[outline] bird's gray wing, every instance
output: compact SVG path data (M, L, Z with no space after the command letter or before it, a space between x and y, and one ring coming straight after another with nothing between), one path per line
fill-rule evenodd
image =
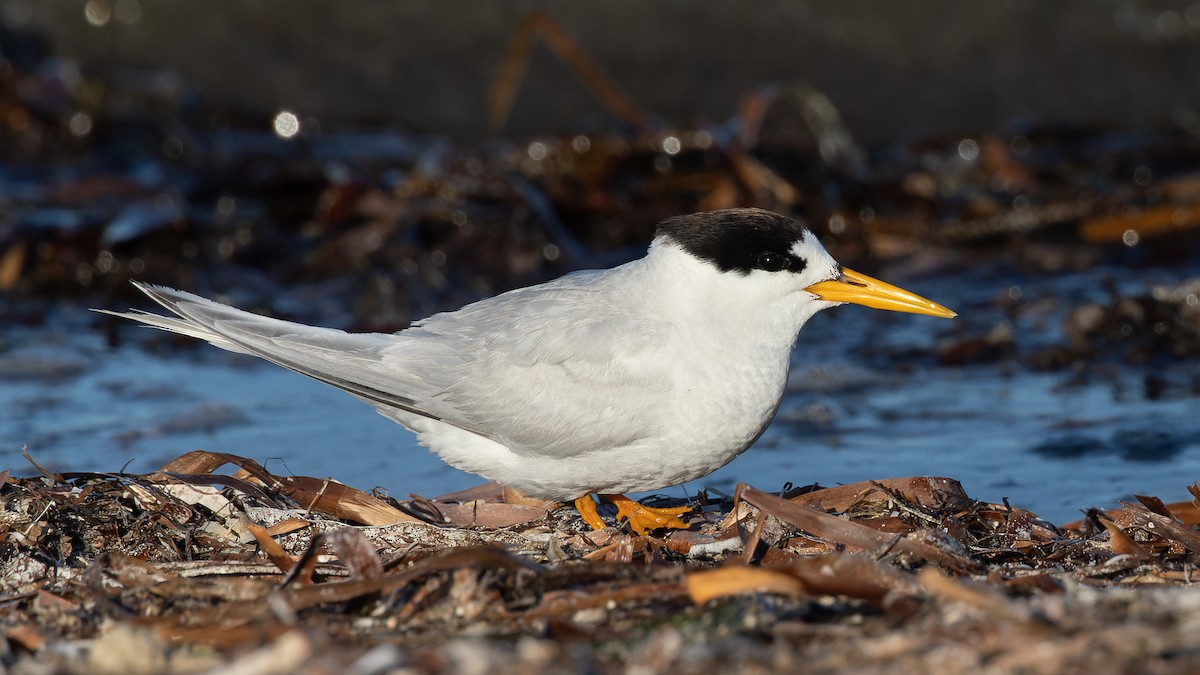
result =
M621 291L628 286L609 283L617 271L579 273L539 286L513 291L421 322L413 329L431 340L451 343L459 359L438 376L440 390L421 404L433 409L452 409L460 427L486 430L486 435L519 453L566 457L596 449L626 446L660 434L658 410L666 404L671 388L668 350L663 344L665 330L649 312L637 311L638 299ZM385 351L383 361L391 372L420 369L424 353L400 341Z
M654 412L670 389L654 349L659 336L642 315L629 312L623 297L605 291L605 272L572 275L551 283L510 292L431 318L397 334L355 334L264 317L169 288L137 283L137 287L177 316L169 317L142 312L105 312L204 340L229 351L251 354L349 392L383 411L393 409L445 422L500 442L517 452L566 457L595 448L622 446L656 433Z

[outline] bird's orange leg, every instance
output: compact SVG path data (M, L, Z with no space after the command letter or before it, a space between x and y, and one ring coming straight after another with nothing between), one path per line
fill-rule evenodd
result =
M690 512L691 508L687 506L665 508L647 507L621 494L599 494L599 498L615 505L618 511L617 516L618 520L625 520L636 534L645 535L653 530L662 528L673 529L687 529L688 525L678 517L683 514ZM575 500L575 506L584 521L595 530L607 527L597 512L596 504L588 494Z
M606 525L597 512L597 504L592 498L590 494L586 494L574 500L574 505L584 522L595 530L605 529Z

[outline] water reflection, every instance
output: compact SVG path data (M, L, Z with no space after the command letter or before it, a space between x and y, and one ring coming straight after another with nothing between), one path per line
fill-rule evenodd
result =
M277 113L274 118L272 124L272 128L277 136L284 139L290 139L297 135L301 129L300 121L296 114L290 111L284 110Z
M1039 443L1032 448L1032 452L1038 455L1053 459L1067 459L1076 460L1087 456L1110 453L1114 451L1107 443L1095 436L1072 433L1053 437Z
M136 24L141 20L143 10L138 0L118 0L114 3L107 0L87 0L83 7L85 20L90 25L98 28L108 26L112 19L125 26L131 26Z

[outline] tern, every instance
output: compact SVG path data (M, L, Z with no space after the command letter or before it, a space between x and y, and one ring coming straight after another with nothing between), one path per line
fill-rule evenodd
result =
M536 499L573 502L584 521L597 530L606 526L591 495L617 505L618 515L639 535L660 527L687 528L680 517L689 507L652 508L625 497L624 493L654 491L702 477L732 461L760 437L779 408L795 343L804 324L819 311L845 303L949 319L957 314L927 299L839 265L805 225L789 217L759 209L728 209L673 217L661 222L645 257L613 268L575 272L543 284L517 289L421 320L397 333L351 333L260 316L177 290L136 282L137 287L175 316L138 312L99 311L202 340L226 350L256 356L348 392L417 435L418 441L452 466L482 476Z

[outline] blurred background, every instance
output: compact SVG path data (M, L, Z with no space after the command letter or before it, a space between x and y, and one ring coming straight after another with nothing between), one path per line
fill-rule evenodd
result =
M716 2L518 2L449 8L436 2L216 0L201 4L119 0L6 0L0 7L0 458L0 470L31 471L21 451L53 470L148 471L191 448L233 452L294 472L429 496L476 482L415 447L409 435L348 397L274 368L92 314L87 307L147 307L126 282L132 278L179 287L273 316L353 330L397 331L422 316L580 268L614 265L641 255L659 219L682 212L755 205L806 219L840 261L935 299L961 313L952 323L844 307L821 315L802 332L781 416L754 449L712 477L678 488L678 495L748 481L763 489L909 475L944 475L961 480L974 498L1012 501L1056 521L1140 492L1178 500L1199 474L1200 239L1200 2L1099 0L980 2L783 2L740 6Z
M1186 2L1099 0L968 2L917 0L890 8L868 0L837 2L773 2L750 9L712 0L645 3L632 1L477 3L467 11L450 11L434 0L399 3L370 0L342 9L317 0L213 0L202 5L141 0L9 0L5 10L10 25L43 31L58 55L101 68L144 67L168 70L211 102L265 114L284 107L321 120L372 121L398 129L445 135L469 143L486 138L486 96L520 23L537 9L551 15L640 108L671 126L726 120L735 114L740 98L765 84L804 81L830 98L857 139L870 144L915 139L933 134L993 128L1024 118L1144 125L1164 122L1200 102L1197 83L1200 6ZM512 137L610 130L612 122L574 73L538 43L505 131Z

